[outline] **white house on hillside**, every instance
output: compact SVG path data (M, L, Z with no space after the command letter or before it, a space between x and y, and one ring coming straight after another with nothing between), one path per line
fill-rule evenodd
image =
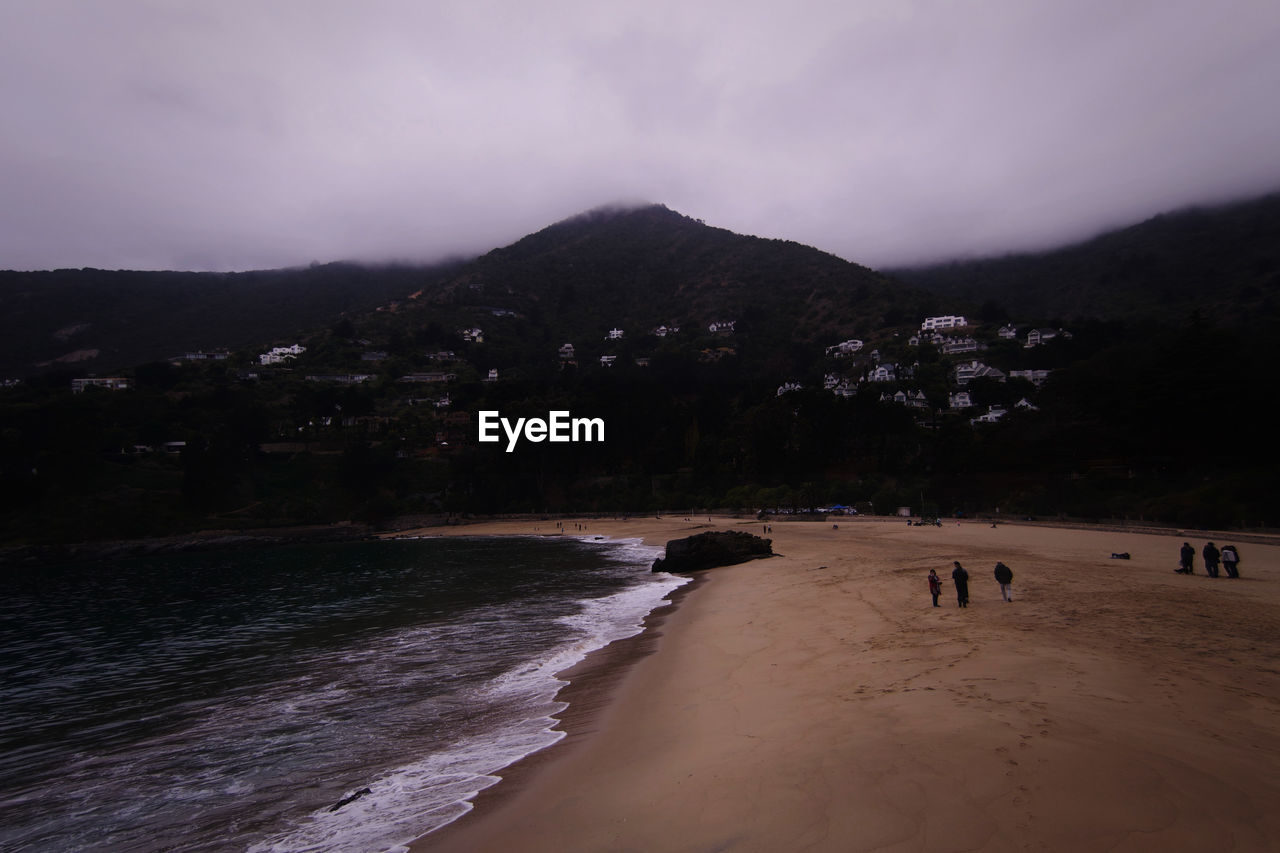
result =
M838 396L846 397L853 396L856 392L856 384L850 378L837 375L838 374L829 373L824 376L824 389L830 391Z
M982 348L978 341L971 337L967 337L959 338L950 338L941 345L941 352L944 354L956 354L968 352L975 352Z
M896 364L879 364L867 374L866 381L871 382L893 382L898 380Z
M1065 339L1071 339L1071 333L1061 329L1033 329L1028 332L1026 340L1025 348L1032 348L1047 342L1057 337L1061 336Z
M979 378L991 378L1004 383L1008 377L1000 370L972 360L969 364L963 364L956 367L955 372L955 380L957 385L964 386L974 379Z
M826 348L824 353L829 357L839 357L855 353L862 349L864 345L863 341L855 339L851 339Z
M907 391L899 390L890 396L887 392L881 395L880 402L892 402L912 408L924 409L928 409L929 405L923 392L918 390L912 391Z
M976 418L970 420L971 425L975 425L981 423L994 423L1000 420L1007 413L1007 409L999 405L993 405L989 407L988 412Z
M921 331L932 331L937 329L963 327L969 325L967 319L961 315L946 315L927 318L922 322Z
M288 359L293 358L305 352L306 348L299 344L294 344L287 347L275 347L270 352L259 355L260 363L264 365L281 363Z

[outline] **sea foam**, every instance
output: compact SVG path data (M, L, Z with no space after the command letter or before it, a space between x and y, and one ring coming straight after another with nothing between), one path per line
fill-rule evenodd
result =
M470 811L476 795L500 781L500 771L527 756L553 745L565 736L554 716L567 706L555 698L566 682L557 675L583 660L591 652L641 632L647 614L668 601L668 595L689 579L659 573L642 575L637 583L611 595L579 601L579 611L555 617L557 622L570 629L570 638L534 659L520 661L487 682L464 689L458 699L461 705L484 709L485 729L465 736L427 756L397 768L364 785L353 788L343 799L367 791L336 810L331 806L315 811L297 826L250 846L250 853L326 853L354 850L402 851L414 839L448 824ZM583 542L603 545L601 557L638 568L648 565L662 551L637 540L605 540L598 537L579 537ZM416 646L420 641L406 637L402 644Z

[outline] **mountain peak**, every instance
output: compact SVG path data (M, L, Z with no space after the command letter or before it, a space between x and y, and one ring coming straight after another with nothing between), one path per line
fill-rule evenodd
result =
M474 303L541 318L564 340L590 340L624 322L639 330L675 323L701 328L714 321L745 320L789 341L846 337L880 325L887 314L909 311L919 296L913 289L814 248L791 242L742 235L709 225L659 204L613 204L589 210L558 222L480 258L460 272L444 289L451 304Z
M639 222L700 223L661 204L646 202L625 203L619 202L599 206L561 220L530 236L550 231L596 226L619 222Z

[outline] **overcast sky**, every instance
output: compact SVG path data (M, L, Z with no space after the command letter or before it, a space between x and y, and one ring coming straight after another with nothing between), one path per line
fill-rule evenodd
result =
M1275 0L786 0L447 0L0 0L0 268L256 269L338 260L414 260L489 250L585 209L617 202L655 202L734 231L803 242L872 267L1060 244L1183 206L1280 190L1280 3Z

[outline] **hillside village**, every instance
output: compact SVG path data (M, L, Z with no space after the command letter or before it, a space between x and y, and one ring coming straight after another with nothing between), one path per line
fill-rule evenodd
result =
M1034 363L1034 350L1054 340L1071 341L1070 330L973 324L961 314L924 317L915 333L901 328L876 332L877 347L869 349L863 340L851 339L823 348L821 389L843 399L871 392L879 402L915 409L919 427L936 427L938 417L958 417L973 426L996 423L1012 410L1037 411L1034 398L1052 370L1011 365ZM392 360L386 343L366 339L338 340L332 331L309 358L307 345L297 342L276 346L257 354L194 350L168 360L172 366L230 363L237 367L231 375L240 383L292 381L337 386L369 386L381 383L397 389L398 394L375 393L380 402L355 408L371 411L343 413L339 408L300 423L278 422L275 434L260 447L266 452L298 449L297 439L320 440L355 432L373 437L396 434L395 411L427 406L437 422L433 446L415 446L414 453L432 453L474 443L469 412L459 404L473 395L452 396L447 388L460 381L498 382L527 375L530 363L481 368L469 358L486 343L484 329L475 325L458 328L454 336L471 354L442 349L414 353L413 360L441 368L433 370L405 370L405 359ZM736 320L718 319L705 325L700 336L694 327L673 322L633 333L642 343L631 350L630 365L647 369L658 343L682 345L705 363L735 356ZM89 389L128 391L135 381L127 376L97 377L72 378L70 391L79 395ZM560 371L592 368L579 362L576 344L567 341L556 348L554 359ZM794 394L819 385L797 376L776 386L775 396ZM610 328L602 337L605 347L628 340L624 324ZM619 352L602 352L593 363L603 370L618 366ZM990 352L1005 368L995 367L970 355ZM421 393L408 388L443 386L439 393ZM518 318L516 312L500 310L494 316ZM979 391L970 389L975 380L986 380ZM993 389L991 383L1008 386L1013 390ZM169 451L182 442L168 441ZM133 444L133 453L147 448Z

